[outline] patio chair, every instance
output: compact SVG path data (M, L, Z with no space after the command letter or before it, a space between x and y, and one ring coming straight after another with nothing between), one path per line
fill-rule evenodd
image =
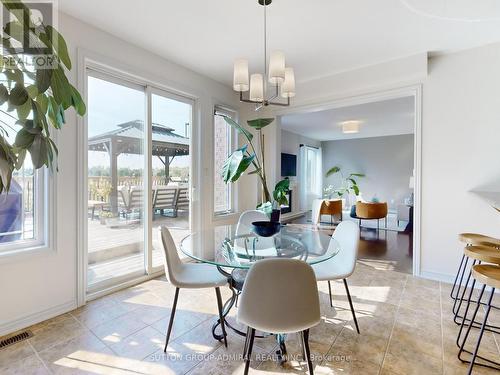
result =
M175 216L175 205L177 197L178 192L178 188L158 188L154 191L153 202L153 218L154 220L154 215L156 211L160 211L163 216L165 210L169 210L173 213L170 215Z
M189 190L186 186L186 188L179 188L177 194L175 207L174 212L175 210L175 216L176 218L178 210L187 211L189 210L189 202L190 204L189 195Z

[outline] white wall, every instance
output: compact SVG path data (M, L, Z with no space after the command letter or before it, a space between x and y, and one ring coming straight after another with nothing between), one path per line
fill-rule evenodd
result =
M500 43L453 54L431 58L429 64L429 76L424 83L423 92L422 187L422 247L421 268L424 275L431 277L450 277L456 272L461 254L462 247L457 240L457 234L461 232L477 232L500 237L500 214L492 209L485 201L469 192L476 187L497 180L500 176L499 150L500 146L500 96L498 90L500 86Z
M73 112L67 114L67 123L59 135L59 172L57 176L57 198L56 202L57 207L56 238L53 251L40 254L0 260L1 307L0 312L0 335L69 310L76 307L77 293L77 208L78 201L77 190L77 152L78 146L76 117ZM202 182L204 197L213 197L212 188L213 175L212 158L212 136L213 104L222 104L238 109L239 105L236 96L232 90L212 80L170 62L64 14L59 14L59 28L66 39L74 66L68 77L73 84L77 86L77 48L83 48L116 62L115 67L198 97L197 115L200 120L200 140L199 149L202 155L199 167L199 177ZM208 207L211 203L211 199L201 199L205 206L199 208L202 213L200 221L208 226L212 221L211 211Z
M387 202L390 209L397 209L397 205L403 203L404 198L408 197L411 192L409 188L409 179L413 172L414 164L414 138L413 134L401 135L322 142L323 160L323 176L331 168L337 165L341 167L344 175L351 173L362 173L367 176L357 179L363 199L370 200L375 196L382 202ZM325 187L329 185L338 186L339 182L339 175L333 175L324 179L323 183Z

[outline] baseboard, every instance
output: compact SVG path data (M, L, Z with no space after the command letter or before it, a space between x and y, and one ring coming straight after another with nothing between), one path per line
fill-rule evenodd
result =
M306 211L301 211L299 212L294 212L288 213L281 215L281 220L286 222L287 221L291 220L304 216L306 213Z
M77 306L77 300L72 300L72 301L62 304L53 307L45 310L22 317L10 322L4 324L0 324L0 337L25 328L62 314L63 314L75 309Z
M420 276L422 278L449 283L453 283L456 275L438 273L434 272L425 271L421 271Z

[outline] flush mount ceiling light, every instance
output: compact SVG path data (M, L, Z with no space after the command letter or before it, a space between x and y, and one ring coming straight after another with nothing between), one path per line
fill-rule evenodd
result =
M340 124L342 128L342 132L345 134L351 134L358 133L360 129L360 127L361 121L358 121L352 120L350 121L345 121L341 123Z
M475 22L495 20L500 20L500 2L497 0L476 0L472 1L468 0L400 0L403 5L411 11L422 16L440 19L467 22Z
M269 70L267 64L267 8L272 2L272 0L258 0L264 11L264 74L258 73L251 74L249 79L248 59L238 59L234 61L233 84L234 90L240 93L240 101L250 103L256 104L256 110L268 105L289 106L291 97L295 96L295 80L293 68L285 66L285 56L283 52L279 51L273 51L270 55ZM287 99L286 102L274 101L280 97ZM248 99L243 97L243 92L249 91ZM268 85L271 92L268 97Z

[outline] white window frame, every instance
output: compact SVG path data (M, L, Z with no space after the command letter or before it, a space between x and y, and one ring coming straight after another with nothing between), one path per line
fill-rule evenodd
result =
M236 185L233 183L229 183L229 193L230 209L222 211L215 211L215 183L212 193L212 198L213 216L216 218L234 214L236 211ZM227 107L220 105L215 105L213 113L213 135L212 139L213 145L212 159L215 161L215 116L218 115L223 115L227 116L231 118L235 121L238 121L238 115L237 111ZM236 130L228 125L229 141L229 145L228 149L232 150L237 142L237 135ZM215 162L214 163L213 179L217 178L216 177Z
M7 257L28 253L30 252L49 249L51 236L49 236L49 223L54 223L54 220L49 220L49 213L53 211L55 207L49 208L49 192L53 190L49 188L49 181L52 179L49 175L48 168L44 167L34 171L34 203L33 207L34 213L34 229L34 239L23 239L0 244L0 259ZM55 205L54 199L50 199L50 202ZM24 201L23 208L24 210Z

